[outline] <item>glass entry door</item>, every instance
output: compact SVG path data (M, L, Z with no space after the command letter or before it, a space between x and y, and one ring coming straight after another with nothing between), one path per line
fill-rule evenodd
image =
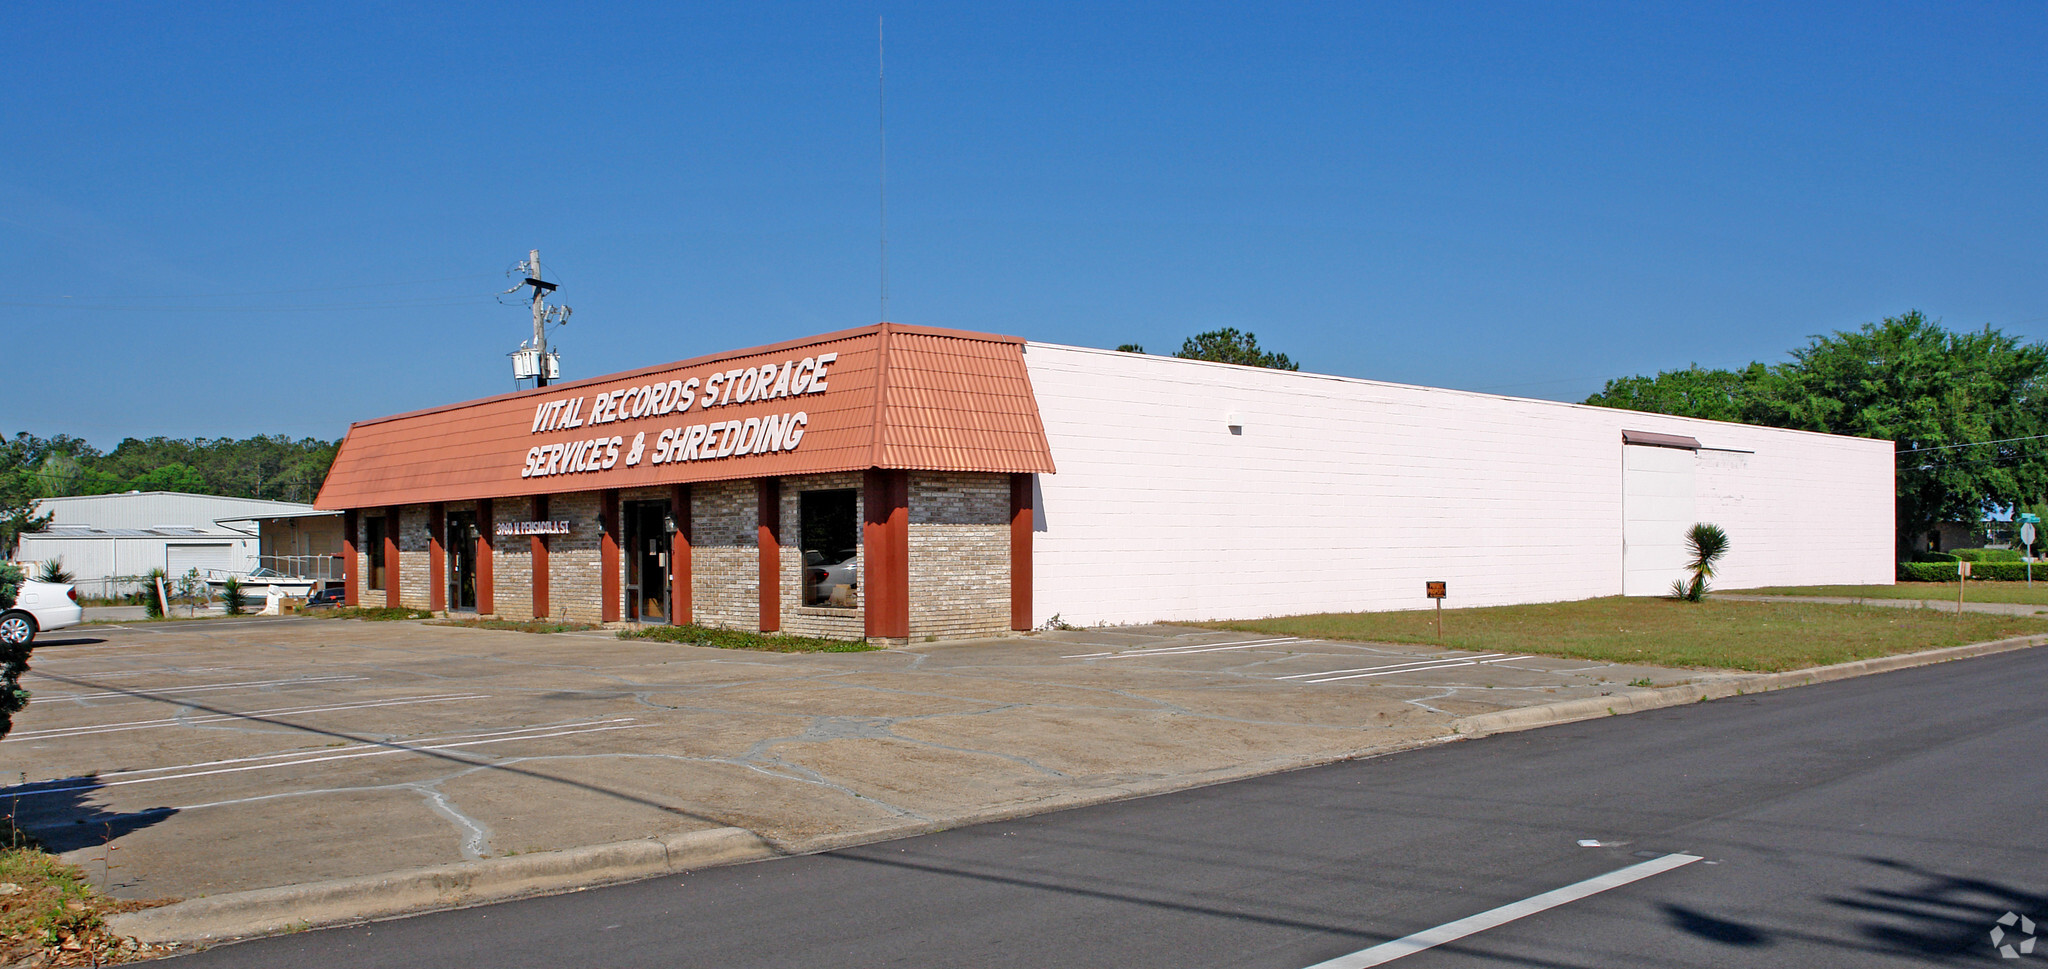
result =
M671 585L669 553L671 541L668 526L670 504L666 500L626 502L623 510L624 529L626 620L635 622L664 623L669 621Z
M477 543L480 537L476 513L472 511L456 511L447 513L445 545L447 560L447 606L450 611L474 611L477 607L476 581Z

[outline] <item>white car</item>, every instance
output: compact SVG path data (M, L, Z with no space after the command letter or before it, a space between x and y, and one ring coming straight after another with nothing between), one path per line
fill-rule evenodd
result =
M75 587L65 583L52 583L29 580L22 583L14 606L0 613L0 642L9 645L23 645L32 642L37 632L74 626L82 622L82 607L78 604Z

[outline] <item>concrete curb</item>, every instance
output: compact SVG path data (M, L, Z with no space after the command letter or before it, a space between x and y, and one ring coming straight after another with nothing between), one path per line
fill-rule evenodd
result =
M448 909L773 858L817 853L1147 796L1176 792L1403 751L1450 740L1473 738L1737 695L1796 687L2043 645L2048 637L2037 635L1775 674L1736 675L1699 683L1468 716L1454 721L1452 735L1408 739L1166 778L1150 778L1094 790L1057 792L1040 799L968 812L944 819L913 821L773 843L746 828L724 827L653 839L644 839L211 896L109 917L111 931L147 942L212 942Z
M409 914L764 859L781 853L745 828L725 827L670 836L460 863L205 897L109 917L111 931L147 942L200 942L279 933L301 928Z
M2048 642L2048 636L2034 635L1927 651L1882 657L1783 673L1734 676L1697 683L1472 715L1455 721L1452 728L1461 736L1474 738L1613 715L1619 715L1744 694L1780 690L2038 646Z

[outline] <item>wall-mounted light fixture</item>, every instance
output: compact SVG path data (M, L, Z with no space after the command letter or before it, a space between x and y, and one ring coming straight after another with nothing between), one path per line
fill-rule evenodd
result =
M679 527L674 515L666 515L664 518L664 528L667 534L673 535L679 532Z
M1225 414L1225 422L1229 432L1233 435L1242 435L1244 426L1244 420L1241 413L1233 411Z

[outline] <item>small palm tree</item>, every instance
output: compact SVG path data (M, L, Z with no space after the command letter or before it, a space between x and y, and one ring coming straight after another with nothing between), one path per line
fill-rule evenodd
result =
M1686 567L1692 575L1690 585L1683 580L1674 580L1672 593L1675 598L1693 602L1703 601L1709 590L1707 580L1715 575L1715 562L1729 549L1728 535L1718 526L1707 523L1697 523L1687 531L1687 543L1691 557Z
M64 567L60 556L42 562L37 575L37 580L42 582L57 583L70 583L75 582L75 575Z

